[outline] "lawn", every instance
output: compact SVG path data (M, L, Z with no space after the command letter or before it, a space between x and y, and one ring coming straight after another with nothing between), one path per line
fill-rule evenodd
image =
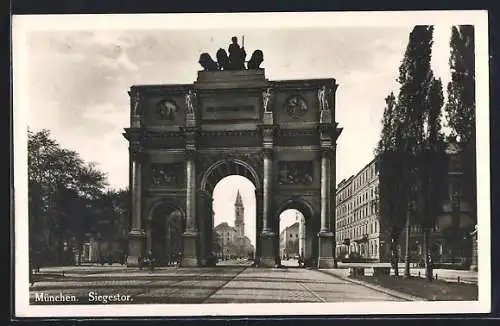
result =
M387 288L396 291L419 297L433 301L474 301L478 300L478 289L477 285L463 283L459 284L455 283L447 282L440 280L434 280L430 282L426 279L414 277L408 278L389 276L357 276L355 279Z

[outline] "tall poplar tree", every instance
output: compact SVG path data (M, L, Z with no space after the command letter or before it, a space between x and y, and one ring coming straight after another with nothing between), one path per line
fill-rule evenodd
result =
M447 87L448 93L448 97L445 109L448 117L447 122L451 130L451 138L456 141L462 154L463 184L468 186L462 188L463 196L469 200L474 211L473 217L477 219L476 207L477 203L476 172L476 143L475 111L476 107L475 100L475 68L474 37L474 26L469 25L452 26L450 44L450 53L449 64L451 72L451 80Z
M406 235L405 275L409 276L409 266L410 261L409 252L410 232L412 223L412 216L416 217L418 209L417 195L419 187L418 164L417 156L424 149L424 124L427 108L428 97L434 77L431 68L431 56L433 40L433 26L421 25L414 27L410 35L404 57L399 69L399 76L398 81L400 85L397 110L401 121L402 132L397 145L397 149L404 173L405 185L401 191L406 193Z
M399 261L398 244L401 232L404 226L405 221L404 217L406 209L406 192L402 191L406 186L406 178L401 177L405 175L404 167L397 151L397 146L402 136L404 128L401 124L402 120L400 115L398 115L396 99L393 92L385 98L386 105L382 121L382 129L380 139L376 151L376 162L379 175L378 202L378 214L380 229L383 233L384 240L390 244L391 259L396 277L399 273L397 263Z
M442 83L440 79L432 78L424 106L424 128L422 148L417 154L416 159L417 166L416 171L417 180L416 187L417 192L416 200L417 208L415 216L416 220L416 224L420 226L423 232L423 236L424 254L427 259L430 255L429 237L442 210L442 204L447 195L447 157L445 151L445 145L444 138L441 128L441 122L440 118L443 102ZM426 276L428 280L432 280L432 266L429 261L425 258Z

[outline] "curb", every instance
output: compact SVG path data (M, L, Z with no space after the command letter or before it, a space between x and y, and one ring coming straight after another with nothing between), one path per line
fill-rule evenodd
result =
M347 277L336 275L332 273L328 272L328 270L318 269L318 271L324 274L332 276L352 283L363 286L376 291L407 301L428 301L427 299L403 293L393 290L385 288L381 286L375 285L365 282Z

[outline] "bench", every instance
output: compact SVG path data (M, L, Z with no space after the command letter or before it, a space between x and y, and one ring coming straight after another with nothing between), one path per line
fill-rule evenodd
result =
M365 272L365 267L350 267L350 274L348 274L352 277L360 276L364 276L365 275L364 270Z
M389 267L373 267L373 276L386 276L390 275L390 272L391 268Z

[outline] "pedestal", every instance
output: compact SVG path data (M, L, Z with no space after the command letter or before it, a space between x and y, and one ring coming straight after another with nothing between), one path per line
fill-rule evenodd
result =
M139 257L145 255L145 244L146 236L144 230L138 229L132 229L129 234L129 247L127 259L127 267L134 267L139 266Z
M186 267L196 267L200 265L200 262L198 256L198 242L199 236L198 232L185 232L183 235L184 246L183 249L183 255L181 263L181 266Z
M275 267L276 263L277 263L275 255L275 234L271 232L263 232L261 235L261 255L260 257L259 266L264 267Z
M333 233L329 232L319 232L318 235L318 242L319 240L318 247L318 268L326 269L335 268L335 259L333 255L333 242L334 238Z

